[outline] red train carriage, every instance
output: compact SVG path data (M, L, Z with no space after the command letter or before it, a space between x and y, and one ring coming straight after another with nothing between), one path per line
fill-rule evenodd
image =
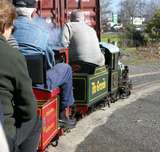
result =
M33 92L37 101L38 105L38 109L37 111L42 120L42 131L40 137L39 147L38 150L39 152L43 152L44 150L54 138L56 143L58 141L58 138L55 137L58 137L59 131L58 121L59 119L59 115L58 111L59 107L59 98L60 90L59 88L55 88L55 89L51 91L34 87L33 88ZM27 65L30 76L32 79L33 86L35 84L45 84L46 80L46 73L45 75L46 70L45 63L45 59L44 55L40 54L35 54L37 55L29 55L24 57L26 57Z
M40 137L39 147L38 150L39 152L43 152L44 150L53 139L54 139L56 144L58 143L58 132L59 134L58 119L59 115L58 112L59 100L59 96L60 90L57 88L51 91L45 90L40 90L36 88L33 88L33 91L36 97L38 104L38 109L37 111L39 116L41 117L42 121L42 127L43 125L42 131Z

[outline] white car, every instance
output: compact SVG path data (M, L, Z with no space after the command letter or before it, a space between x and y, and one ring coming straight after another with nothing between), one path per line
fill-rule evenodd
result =
M112 27L112 28L117 31L122 29L123 27L123 25L121 24L117 24Z

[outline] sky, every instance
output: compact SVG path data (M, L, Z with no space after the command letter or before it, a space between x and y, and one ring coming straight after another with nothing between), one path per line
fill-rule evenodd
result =
M121 0L112 0L112 4L113 12L115 12L116 13L118 9L118 6Z
M118 9L119 9L121 0L111 0L112 5L112 9L114 13L117 13ZM160 1L158 0L153 0L158 2ZM150 0L143 0L146 1L152 1Z

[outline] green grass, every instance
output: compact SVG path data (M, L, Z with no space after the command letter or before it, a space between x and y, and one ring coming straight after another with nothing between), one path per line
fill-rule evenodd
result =
M110 42L117 41L117 42L120 41L120 35L116 33L105 33L107 34L102 34L101 39L101 41L105 42L109 42L107 41L110 40Z
M121 48L122 52L121 50L122 57L121 60L124 64L129 65L137 65L149 63L154 63L159 61L160 59L160 55L158 59L153 52L153 54L150 53L152 52L140 50L138 49L137 51L136 47L128 47L126 48ZM106 42L108 42L108 39L110 39L110 42L117 41L115 42L120 42L121 38L122 38L122 34L114 33L105 33L107 34L102 34L101 39L101 41Z
M159 61L159 57L158 59L154 54L149 53L151 52L146 52L138 50L134 47L132 48L124 48L122 52L121 51L122 56L121 60L124 64L129 65L137 65L149 63L157 63Z

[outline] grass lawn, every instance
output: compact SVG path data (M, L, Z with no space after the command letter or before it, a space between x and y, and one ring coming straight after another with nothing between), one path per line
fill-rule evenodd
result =
M110 41L111 42L115 41L116 42L120 41L120 34L116 33L105 33L107 34L102 34L101 37L101 41L106 42L108 42L109 39Z
M119 49L121 50L121 59L120 59L124 64L131 65L138 65L148 63L152 63L159 62L160 60L160 54L157 55L154 51L152 53L150 50L146 51L144 51L144 48L140 48L136 49L136 47L131 47L133 48L129 47L131 48L127 47L129 48L123 48ZM116 33L110 33L102 34L101 37L101 41L106 42L108 42L108 39L110 39L110 42L119 42L121 40L122 34L118 33L114 32Z
M148 63L154 63L159 62L160 56L157 55L157 54L145 51L138 50L135 48L126 48L122 49L123 51L121 53L121 60L123 63L129 65L127 64L132 65L138 65Z

